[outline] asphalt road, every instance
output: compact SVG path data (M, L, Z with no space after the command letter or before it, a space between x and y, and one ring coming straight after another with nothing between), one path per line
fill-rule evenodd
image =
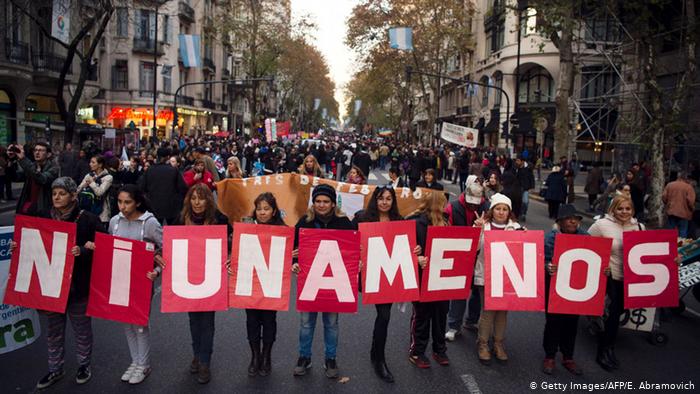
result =
M297 356L299 317L292 304L289 312L278 312L278 338L273 351L273 370L271 376L250 378L246 374L249 352L245 331L245 313L237 309L217 313L215 342L212 363L212 381L207 385L198 385L187 370L192 357L187 313L165 314L159 312L160 303L158 295L153 301L151 320L151 360L153 372L141 385L131 386L118 380L131 361L121 323L94 319L93 379L83 386L75 385L74 375L77 368L72 334L68 328L66 350L66 378L45 391L60 393L109 393L150 392L185 393L193 392L270 393L316 393L327 392L350 393L480 393L562 392L556 389L542 390L542 384L605 383L612 381L630 381L636 387L643 381L658 383L700 382L697 364L700 345L697 335L700 318L700 305L688 296L686 300L692 310L663 323L662 328L671 338L666 346L656 346L648 343L647 334L621 329L616 350L623 367L613 374L604 371L595 364L595 338L586 331L586 318L581 318L575 358L584 370L584 376L572 376L558 364L553 377L540 373L543 354L541 343L545 316L541 313L512 312L508 317L507 342L510 360L506 365L483 366L476 360L475 333L466 333L449 345L450 367L441 367L434 362L429 370L419 370L408 362L410 305L404 313L394 306L387 346L387 362L396 379L394 384L383 383L374 374L368 359L375 311L372 306L360 306L358 315L341 315L338 357L341 375L351 379L344 384L326 378L323 372L322 323L318 321L313 351L313 369L304 377L293 377L292 372ZM32 345L8 354L0 355L0 392L32 392L38 379L46 373L45 334ZM546 205L531 200L527 224L529 229L548 229L552 223L546 218ZM373 182L386 183L383 174L375 173ZM0 224L11 222L11 215L2 214ZM447 189L458 192L450 183Z

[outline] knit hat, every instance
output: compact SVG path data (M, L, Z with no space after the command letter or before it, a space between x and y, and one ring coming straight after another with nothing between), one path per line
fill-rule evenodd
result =
M489 209L493 209L496 205L500 204L504 204L507 205L510 210L512 210L512 206L511 199L508 197L500 193L495 193L491 198L491 203Z
M483 186L477 182L478 177L475 175L469 175L466 181L466 186L464 194L465 199L466 203L479 205L481 203L481 199L483 195Z
M313 189L312 194L312 202L314 202L317 196L325 196L329 197L332 202L336 203L337 199L335 190L332 186L325 184L320 184Z
M77 193L77 186L75 182L72 178L68 177L60 177L53 181L51 188L53 189L56 188L61 188L65 190L69 193Z

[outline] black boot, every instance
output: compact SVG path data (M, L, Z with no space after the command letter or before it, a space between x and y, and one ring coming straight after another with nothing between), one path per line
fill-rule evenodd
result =
M596 362L605 370L609 372L614 371L615 367L613 363L609 358L608 351L609 348L599 346L597 353Z
M381 379L389 383L393 383L394 379L393 375L388 368L385 361L384 353L383 349L378 349L373 346L373 355L374 357L373 364L375 372Z
M371 362L374 364L376 360L375 349L375 343L373 339L370 354Z
M268 343L263 343L262 352L262 356L260 364L259 372L260 376L268 376L271 371L271 351L273 344L272 342Z
M616 356L614 347L609 347L607 350L607 356L609 360L612 364L615 369L619 369L620 365L619 361Z
M260 341L249 341L250 346L251 350L251 359L250 363L248 367L248 376L257 376L260 364L260 357L261 353L260 346Z

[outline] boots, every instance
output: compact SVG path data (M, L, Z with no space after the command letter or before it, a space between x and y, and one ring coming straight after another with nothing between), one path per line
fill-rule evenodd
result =
M260 341L249 341L250 346L251 350L251 359L250 363L248 367L248 376L256 376L258 373L260 365L261 354L260 345Z
M478 340L478 356L479 360L482 364L489 365L491 360L491 353L488 345L488 341Z
M620 365L619 361L616 356L614 347L609 347L607 351L607 355L609 360L612 364L615 369L618 369Z
M609 355L609 347L598 346L596 361L603 369L609 372L614 371L615 367L614 363L610 360Z
M371 353L371 358L374 369L378 377L383 380L389 383L393 383L394 379L393 375L388 368L385 361L385 358L383 349L377 349L373 341Z
M494 340L494 354L497 360L500 362L504 363L508 361L508 356L505 350L505 346L504 345L503 340Z
M271 351L273 344L272 342L268 343L263 343L262 352L262 356L260 364L259 372L260 376L268 376L271 371Z

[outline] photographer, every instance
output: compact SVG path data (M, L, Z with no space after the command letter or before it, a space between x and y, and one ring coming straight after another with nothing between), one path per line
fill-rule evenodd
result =
M24 185L17 206L16 213L25 215L31 212L47 210L51 207L51 184L58 177L59 169L57 165L50 160L51 149L48 143L41 141L35 144L33 149L34 163L25 156L24 147L15 144L13 151L15 152L19 165L24 172Z

